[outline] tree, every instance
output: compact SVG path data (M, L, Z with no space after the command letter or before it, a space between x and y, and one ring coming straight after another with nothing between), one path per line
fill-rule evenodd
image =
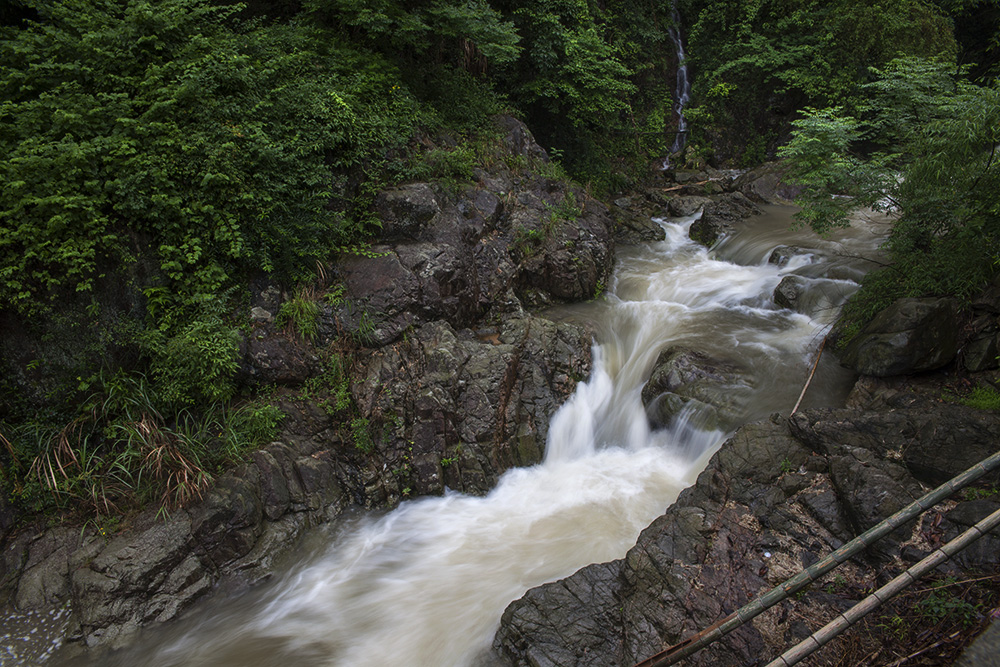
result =
M869 97L862 120L843 115L841 109L808 110L796 123L791 141L779 151L790 166L789 176L805 186L800 219L822 233L832 226L844 225L851 210L865 206L893 212L898 215L886 244L893 265L870 275L846 314L857 326L894 299L906 296L949 295L969 299L995 274L1000 261L1000 122L1000 85L978 86L965 81L947 61L910 58L892 61L883 70L875 70L875 81L864 88ZM860 153L861 145L880 146L883 152Z

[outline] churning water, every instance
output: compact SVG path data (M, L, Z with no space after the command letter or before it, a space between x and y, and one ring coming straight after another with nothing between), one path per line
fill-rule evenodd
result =
M544 463L506 473L493 493L483 498L455 494L407 502L381 518L361 521L265 588L233 600L214 601L188 619L144 636L141 645L101 660L101 664L172 666L353 666L412 665L438 667L472 665L489 646L505 606L532 587L570 574L585 565L622 557L643 529L690 485L726 434L698 429L682 416L670 429L651 431L641 401L641 390L660 351L678 345L739 366L747 372L754 391L724 397L743 420L791 409L806 377L815 352L840 302L852 289L864 263L834 256L844 248L853 256L878 245L872 235L858 228L836 242L789 234L787 212L776 208L711 253L687 239L691 219L662 223L668 235L664 242L622 250L607 298L553 315L586 320L599 329L593 374L552 419ZM775 307L770 294L789 273L803 276L804 296L815 293L804 313ZM812 405L841 401L849 378L832 363L821 365ZM780 266L766 262L775 246L793 243L812 248ZM839 278L822 277L830 266L839 267Z

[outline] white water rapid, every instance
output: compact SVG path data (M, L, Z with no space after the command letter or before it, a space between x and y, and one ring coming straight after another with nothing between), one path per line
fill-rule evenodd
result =
M743 419L790 410L833 310L853 282L818 277L832 263L804 253L781 267L766 262L774 246L795 242L832 252L846 244L789 236L787 210L775 210L711 253L687 239L691 219L664 223L666 241L622 250L607 298L554 315L585 319L600 326L593 373L553 418L543 464L508 472L486 498L449 495L406 502L381 518L360 520L334 534L312 535L312 543L326 543L265 588L235 599L212 601L187 619L145 634L134 647L99 660L102 665L277 667L409 665L417 667L471 666L489 646L505 606L531 587L569 575L584 565L622 557L641 531L690 485L725 436L719 431L702 431L681 420L670 429L650 432L639 394L661 349L678 344L738 363L752 374L755 391L730 397ZM826 295L808 315L774 307L770 294L783 276L794 273L804 276L810 287ZM832 362L822 367L814 405L840 400L845 380ZM845 276L858 269L848 260L836 260ZM874 247L871 237L859 231L857 244Z

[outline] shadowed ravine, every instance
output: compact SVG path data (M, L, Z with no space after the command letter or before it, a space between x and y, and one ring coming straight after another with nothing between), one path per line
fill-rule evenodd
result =
M788 230L788 210L776 208L710 253L687 239L691 219L666 224L665 242L623 250L606 299L552 315L586 320L599 330L593 375L553 417L544 464L507 473L493 492L482 498L454 494L408 502L379 519L368 519L338 534L265 588L234 600L212 602L171 627L144 635L137 646L101 660L102 664L211 665L471 665L489 645L505 606L532 587L570 574L585 565L621 557L643 529L688 487L726 435L722 430L700 430L698 415L683 411L671 428L650 431L640 393L661 350L678 345L738 365L748 373L752 390L719 397L742 422L792 408L826 329L865 263L800 253L783 266L766 263L774 247L784 244L806 246L831 256L845 246L850 254L872 251L878 240L860 227L835 243ZM806 404L829 405L841 401L850 379L832 360L823 360ZM770 296L783 277L791 273L807 278L799 312L777 308ZM820 278L835 263L836 279Z

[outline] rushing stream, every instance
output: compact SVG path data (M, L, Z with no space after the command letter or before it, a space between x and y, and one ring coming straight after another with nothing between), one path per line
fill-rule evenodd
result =
M681 419L671 429L650 431L639 395L659 352L676 344L737 363L751 374L754 391L728 397L744 420L792 408L808 372L815 351L840 302L853 288L865 262L799 253L783 266L766 263L775 246L794 243L826 253L871 254L878 240L860 225L833 242L788 231L788 209L774 209L710 253L687 239L691 219L663 223L668 235L665 242L623 249L607 298L553 315L586 320L599 329L593 375L552 419L544 464L508 472L489 496L481 498L452 494L408 502L380 518L366 518L310 539L306 557L268 585L239 598L211 601L187 619L143 635L134 648L101 659L101 665L269 666L472 665L489 646L505 606L533 586L568 575L587 564L621 557L648 523L657 516L691 483L726 435L719 431L702 431ZM820 405L841 402L850 378L831 361L822 363L806 403ZM806 277L806 314L775 307L770 294L789 273Z

